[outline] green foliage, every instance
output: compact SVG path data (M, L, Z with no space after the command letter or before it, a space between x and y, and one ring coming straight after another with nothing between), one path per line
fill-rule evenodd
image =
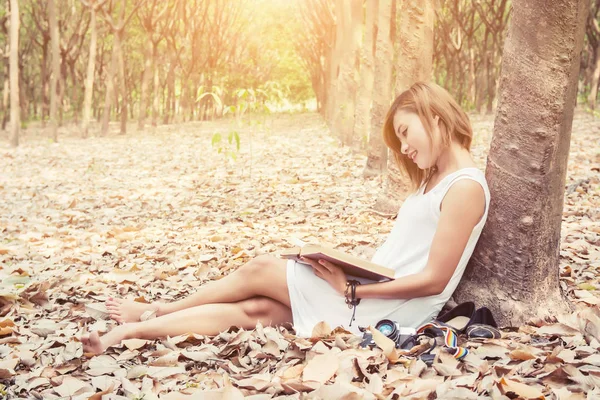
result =
M237 155L240 149L240 139L238 131L230 131L227 136L227 140L225 142L223 139L223 135L218 132L212 135L211 143L212 147L216 149L219 154L223 154L224 158L227 160L231 159L233 161L237 161Z

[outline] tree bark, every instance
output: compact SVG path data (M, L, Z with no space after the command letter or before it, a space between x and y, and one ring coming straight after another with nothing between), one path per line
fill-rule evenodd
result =
M91 15L90 30L91 30L90 47L87 69L85 84L84 104L82 130L82 137L84 138L88 137L88 133L91 116L92 99L94 83L95 63L97 42L96 11L93 4L90 8Z
M595 57L593 65L593 72L591 76L590 85L590 92L588 96L588 105L593 111L596 107L598 91L598 87L600 79L600 46L594 50Z
M127 114L128 106L127 91L125 79L125 68L123 55L121 41L121 35L123 31L119 31L115 36L115 40L114 44L117 49L118 64L119 90L121 100L120 115L120 135L125 135L126 133Z
M399 95L417 81L429 81L432 76L433 52L434 4L434 0L404 0L400 12L401 18L398 35L399 49L398 61L395 66L396 73L395 96ZM408 190L403 178L394 158L389 157L386 185L376 204L375 208L382 212L393 213L397 211Z
M354 130L353 137L368 140L369 132L371 105L373 93L374 77L374 53L375 31L375 25L377 13L377 6L378 0L367 0L366 7L365 28L363 44L361 50L360 75L360 80L361 84L357 93L356 100L354 123Z
M174 120L174 111L171 105L173 103L175 95L175 71L177 64L177 51L175 41L170 40L168 45L169 53L169 59L170 61L166 79L167 89L167 95L163 115L163 123L166 124ZM158 88L160 84L157 73L155 77L156 93L155 106L158 111ZM190 105L190 111L193 112L193 104L195 104L195 98L187 100ZM191 90L189 86L186 88Z
M41 118L42 122L42 126L45 127L46 122L46 118L49 118L49 101L48 97L49 89L49 76L47 63L48 59L48 49L47 42L42 44L41 52L42 50L42 59L40 67L41 68L40 75L41 73L42 109L42 113Z
M379 0L377 23L377 36L376 40L374 80L371 114L368 153L368 157L365 169L363 173L364 177L379 175L384 173L387 162L387 149L383 141L382 130L384 119L390 104L392 77L393 46L390 37L390 31L391 21L394 16L392 14L392 0Z
M49 25L51 41L51 65L50 88L50 114L49 123L52 139L56 142L58 138L57 105L58 101L57 84L60 78L59 47L59 34L57 17L56 12L57 12L54 0L48 0L47 4L49 17Z
M505 44L499 91L500 95L491 147L487 162L486 176L491 192L491 203L487 223L455 296L458 301L471 300L492 310L500 326L520 326L532 318L558 314L568 310L567 304L559 289L559 245L565 180L577 86L586 17L589 5L587 0L567 0L560 2L549 2L542 0L514 0L512 19Z
M340 57L341 57L336 96L336 108L334 115L333 127L336 135L341 139L342 144L349 146L353 144L353 136L355 97L357 89L356 68L357 52L359 48L360 36L361 31L360 26L362 15L362 0L338 0L336 7L338 13L340 28L337 32L341 32L340 43ZM356 9L360 6L360 12Z
M152 119L152 126L156 127L158 123L159 107L159 93L160 83L158 67L157 60L158 54L158 50L156 45L153 48L153 92ZM168 72L173 74L173 76L169 76L169 79L173 79L174 83L174 65L171 65ZM168 116L168 114L165 110L165 115ZM172 56L172 61L174 58Z
M331 129L337 116L337 102L338 98L337 94L338 88L338 80L341 57L342 52L343 34L341 17L343 5L343 0L337 0L335 7L335 38L332 46L328 73L329 75L329 86L327 90L326 119L325 119Z
M112 103L114 95L114 78L115 70L117 66L117 52L115 44L113 44L111 59L111 63L107 73L106 80L106 89L104 107L102 122L101 132L101 136L105 136L108 132Z
M152 64L153 58L153 45L151 35L151 33L147 33L149 36L146 41L145 61L143 74L142 79L140 101L140 105L138 117L138 130L143 130L147 113L147 104L148 90L153 68Z
M12 147L17 147L19 143L20 123L19 83L19 69L18 58L19 36L19 15L18 0L10 0L10 53L9 57L10 73L10 142Z

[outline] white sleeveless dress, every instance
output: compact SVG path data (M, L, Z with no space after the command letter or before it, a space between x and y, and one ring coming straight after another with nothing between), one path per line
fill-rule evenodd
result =
M344 297L340 295L324 280L316 276L310 266L290 260L287 265L287 277L294 327L298 336L309 337L314 326L321 321L325 321L333 328L340 326L352 332L359 334L358 326L374 325L382 319L390 319L396 321L403 327L416 327L435 318L457 287L478 240L488 215L490 196L484 173L476 168L464 168L447 175L427 193L423 193L424 185L406 199L400 209L392 230L383 245L377 249L372 261L395 270L395 279L422 271L427 263L430 249L439 219L441 202L452 184L462 179L470 179L480 183L484 190L486 205L484 215L473 230L457 267L443 292L437 295L410 299L362 299L356 310L355 320L349 327L352 311L345 303ZM373 283L366 279L351 277L365 283Z

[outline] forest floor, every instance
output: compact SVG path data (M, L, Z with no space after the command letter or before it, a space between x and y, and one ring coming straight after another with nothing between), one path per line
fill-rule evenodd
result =
M396 359L378 349L359 349L357 337L320 324L311 339L297 338L290 329L258 326L250 331L231 329L215 337L187 335L154 341L130 340L94 358L84 355L79 338L87 331L105 332L116 324L107 318L104 301L110 296L167 301L182 298L210 280L220 278L258 254L272 253L290 245L291 237L335 245L352 252L362 246L375 247L383 242L394 221L371 210L383 185L381 179L362 179L365 157L339 145L317 114L277 115L261 125L239 127L241 147L234 160L226 148L220 154L211 144L214 133L222 133L224 144L233 127L231 121L192 123L147 129L122 136L78 138L76 128L62 128L59 143L50 143L42 129L28 128L17 149L11 149L4 139L0 148L0 398L75 399L125 398L146 399L235 399L252 394L254 399L281 398L405 398L510 398L587 399L600 397L600 256L600 147L600 120L578 112L574 124L566 187L561 250L561 286L577 307L575 313L505 331L502 339L465 342L471 353L460 363L445 353L429 368L412 353ZM476 136L473 152L479 166L484 169L493 127L493 117L472 116Z

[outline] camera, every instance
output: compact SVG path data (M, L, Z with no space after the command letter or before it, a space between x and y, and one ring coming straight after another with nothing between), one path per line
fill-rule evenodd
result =
M385 319L378 322L374 327L385 336L394 341L396 348L403 348L403 344L407 344L407 339L416 334L416 329L409 327L400 327L397 322L387 319ZM363 340L361 343L361 347L373 346L375 344L373 340L372 335L366 328L359 328L363 333Z

